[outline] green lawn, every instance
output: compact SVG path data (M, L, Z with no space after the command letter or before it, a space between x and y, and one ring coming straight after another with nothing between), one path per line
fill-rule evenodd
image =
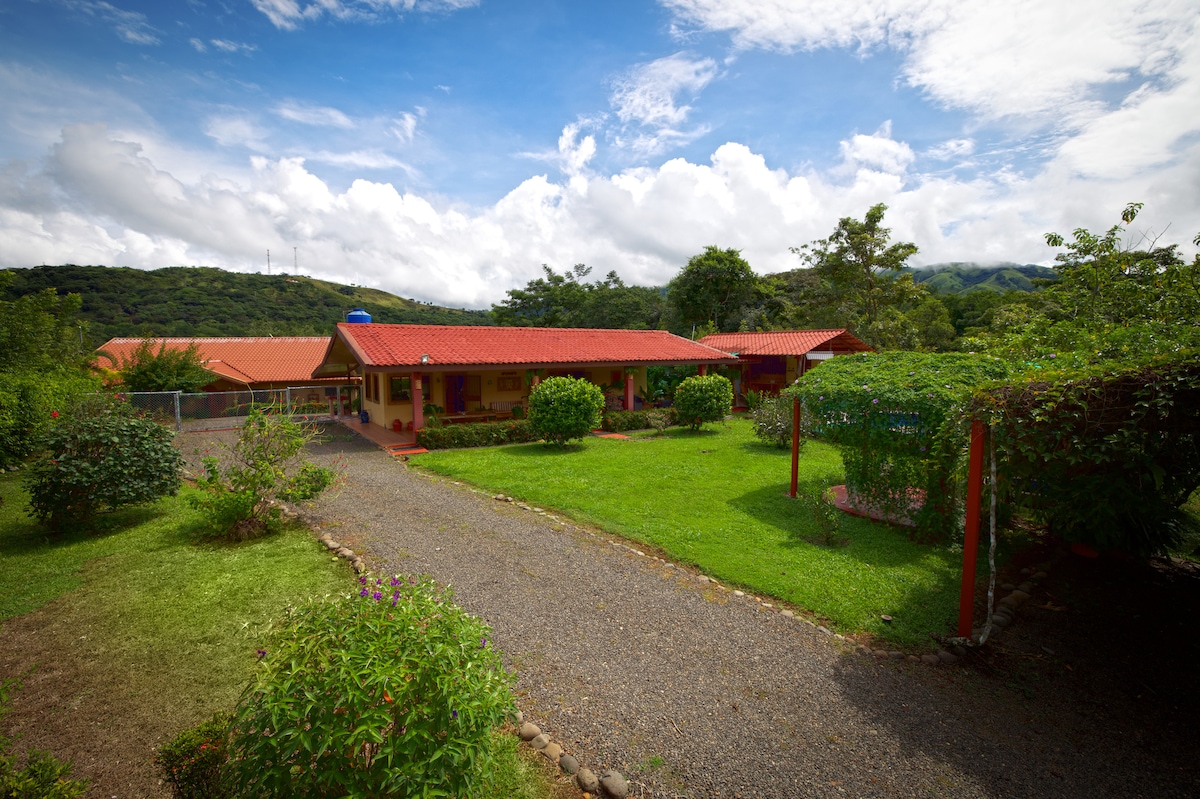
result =
M64 627L72 638L103 642L102 656L78 663L90 683L122 685L121 718L110 719L110 733L151 718L164 735L171 735L204 719L215 710L231 710L251 674L267 623L288 604L309 597L347 591L356 586L346 564L330 556L305 528L295 527L277 535L237 544L199 544L191 537L201 518L179 496L102 517L94 527L51 538L25 515L26 494L12 474L0 479L0 623L35 610L59 598L47 636ZM500 764L486 797L538 797L552 790L537 766L520 758L510 740L497 738L496 749ZM59 658L76 656L72 647L63 647Z
M956 620L961 553L911 542L903 529L846 516L842 523L840 546L818 544L814 522L787 496L791 453L758 443L747 420L740 418L698 433L675 428L662 436L640 434L629 440L589 438L564 450L537 444L466 450L441 450L413 457L413 464L547 507L661 550L673 559L692 564L724 582L808 609L844 633L866 632L909 647L931 646L930 633L951 634ZM801 454L800 486L827 486L842 482L841 459L834 448L812 441ZM884 613L895 618L890 625L880 621Z

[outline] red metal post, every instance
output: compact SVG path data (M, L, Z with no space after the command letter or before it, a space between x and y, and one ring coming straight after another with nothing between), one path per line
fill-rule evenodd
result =
M789 496L793 498L797 497L798 485L798 470L800 426L801 411L799 398L798 397L793 400L793 428L791 462L791 474Z
M627 372L624 377L624 410L629 411L634 410L634 372Z
M423 410L423 393L422 374L417 372L411 373L412 418L412 429L417 432L424 427Z
M707 373L707 364L698 364L698 376L705 376Z
M983 478L983 468L985 437L983 422L977 419L972 421L970 437L969 462L963 550L963 566L961 586L958 631L959 637L969 637L972 629L977 554L979 542L980 512Z

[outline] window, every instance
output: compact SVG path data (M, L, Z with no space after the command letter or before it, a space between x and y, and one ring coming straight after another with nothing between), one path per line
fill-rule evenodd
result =
M519 391L522 387L520 377L515 373L502 373L498 380L498 391Z
M481 389L482 383L481 375L467 375L464 388L464 397L466 401L479 403L482 397L482 393Z
M389 386L390 390L389 399L392 403L411 401L412 397L411 388L411 377L389 376Z

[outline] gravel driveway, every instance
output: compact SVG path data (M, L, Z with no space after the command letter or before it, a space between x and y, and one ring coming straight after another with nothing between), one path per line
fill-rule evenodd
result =
M495 640L518 675L519 703L525 714L593 771L614 767L631 780L631 794L640 797L1106 797L1193 796L1197 784L1156 764L1154 748L1132 745L1118 723L1093 729L1090 717L1068 718L1023 705L1021 695L958 666L936 667L877 660L806 624L699 580L697 574L617 546L611 536L498 501L468 486L421 474L348 433L314 450L317 460L343 459L349 481L339 495L324 498L303 512L312 525L364 554L375 573L422 572L453 586L459 602L493 626Z

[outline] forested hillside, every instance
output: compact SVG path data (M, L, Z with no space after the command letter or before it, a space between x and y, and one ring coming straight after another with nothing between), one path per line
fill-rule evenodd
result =
M1040 279L1056 279L1057 275L1053 268L1035 265L1003 264L984 266L973 263L960 263L956 262L929 266L911 270L915 282L924 285L938 294L961 294L978 290L987 290L1002 294L1009 291L1033 291L1038 288L1033 281Z
M2 298L10 301L52 286L59 294L78 293L83 298L79 318L87 323L92 347L117 336L206 336L327 335L352 307L365 307L377 322L402 323L482 325L492 324L489 312L452 309L423 304L374 289L347 286L301 276L233 273L210 267L171 267L150 271L119 267L65 265L6 270L14 276Z

